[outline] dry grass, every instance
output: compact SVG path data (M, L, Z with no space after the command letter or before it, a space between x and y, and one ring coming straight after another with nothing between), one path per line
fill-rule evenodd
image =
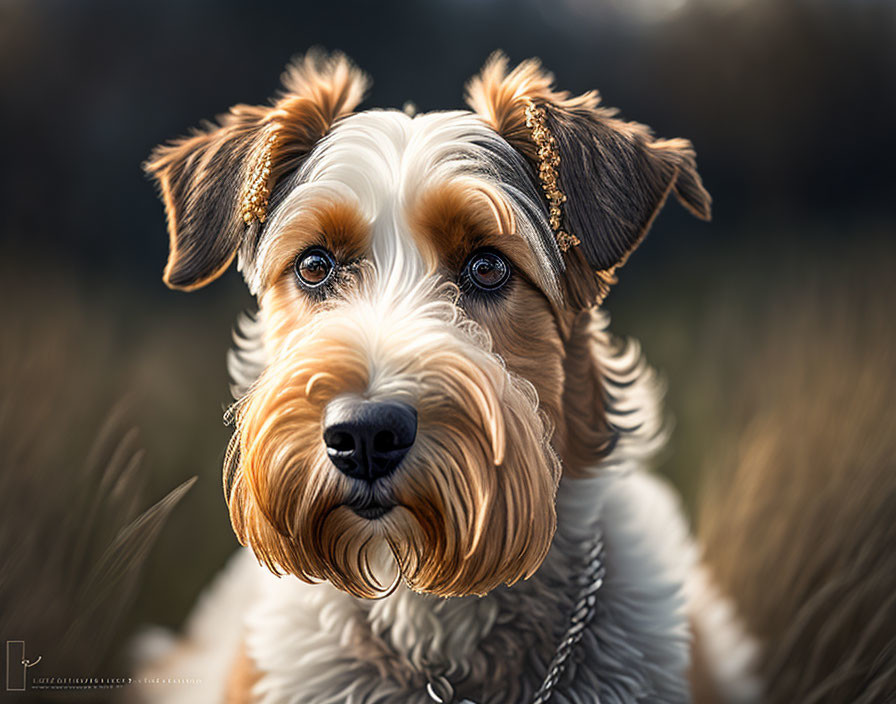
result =
M854 236L848 250L824 254L777 250L773 263L764 257L769 245L737 236L751 246L701 259L686 256L650 271L649 261L635 259L608 303L619 332L640 336L649 359L667 376L675 433L661 469L682 491L689 506L697 506L701 485L711 487L701 505L698 528L723 585L738 598L750 623L772 642L763 665L775 682L771 701L869 701L894 672L893 534L896 415L893 411L896 335L889 310L896 287L891 281L896 249L886 240L872 245L866 231L862 246ZM0 293L9 302L0 343L0 509L6 512L0 539L0 599L23 604L23 614L41 613L35 640L60 638L80 612L107 664L114 661L126 634L142 623L180 624L201 588L235 547L220 486L220 470L229 431L220 420L228 398L224 359L232 320L247 300L235 275L191 297L165 292L156 278L137 284L84 277L89 283L32 267L33 257L10 257L0 273ZM162 530L137 584L111 580L110 609L86 609L70 585L88 575L138 509L195 474L200 478ZM29 619L11 620L4 610L3 634ZM91 531L78 529L84 515L95 515ZM126 397L125 411L108 412ZM97 505L98 491L110 496ZM140 440L128 431L140 427Z
M747 622L766 644L761 667L768 684L765 702L881 702L896 691L896 415L896 331L891 304L896 300L895 258L889 249L867 250L861 268L820 267L793 283L774 286L774 304L761 319L748 322L748 311L727 306L716 314L712 326L731 360L714 393L717 405L728 408L708 466L705 496L698 518L700 540L721 587L735 598Z
M63 307L45 308L45 317L9 316L0 348L0 471L0 604L0 631L6 639L25 640L27 656L43 659L29 670L29 676L84 677L113 674L102 669L114 665L128 614L132 611L144 563L167 518L194 481L185 482L147 510L146 475L138 432L130 421L126 401L111 408L95 394L101 389L103 351L110 348L110 340L100 334L93 341L95 355L80 355L77 344L86 320L70 300ZM47 699L49 692L32 690L21 696L23 700Z

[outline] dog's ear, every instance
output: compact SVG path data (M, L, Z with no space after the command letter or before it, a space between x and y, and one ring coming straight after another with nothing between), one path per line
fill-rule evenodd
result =
M561 204L561 229L579 240L579 244L568 249L565 256L566 267L565 286L569 303L575 307L586 307L601 300L615 280L615 272L640 243L670 192L695 216L709 220L711 199L696 169L695 153L689 141L683 139L657 140L646 126L621 120L612 109L600 107L598 94L592 91L576 97L553 88L553 75L543 70L537 60L527 60L509 72L506 56L494 53L480 73L467 85L467 100L471 107L539 170L552 156L533 140L533 109L541 117L556 156L552 169L565 199Z
M157 148L143 167L157 181L165 207L170 241L170 252L163 278L168 287L184 290L191 290L202 286L220 276L232 262L242 237L244 225L237 203L251 152L268 110L262 107L238 105L219 118L217 124L208 123L187 137Z
M370 81L342 54L327 55L315 50L289 64L283 76L283 89L270 106L239 105L187 137L156 148L143 168L157 181L166 210L171 250L163 278L168 287L191 291L212 281L227 269L248 232L264 221L268 195L280 179L295 170L311 149L340 117L350 114L362 99Z

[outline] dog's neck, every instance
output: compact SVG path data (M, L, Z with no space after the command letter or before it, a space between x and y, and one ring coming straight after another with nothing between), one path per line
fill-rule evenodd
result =
M247 649L264 674L260 686L274 701L290 692L301 693L302 701L346 700L352 692L361 700L429 702L424 686L434 673L446 676L459 695L480 702L525 702L537 691L569 618L584 549L596 529L602 532L606 547L607 576L598 596L596 614L560 684L560 691L593 692L623 701L686 701L687 634L681 585L690 563L682 558L692 552L674 501L666 488L639 471L563 481L558 494L559 526L548 558L532 578L479 597L445 599L418 594L402 586L384 600L358 600L325 584L309 586L292 578L266 578L264 590L248 615Z
M654 372L643 362L637 348L618 344L604 329L595 331L594 344L612 403L606 412L621 434L612 452L585 478L563 478L557 496L558 527L548 556L533 578L491 591L487 596L444 599L416 593L403 586L381 601L358 600L326 584L306 585L293 578L267 579L264 591L248 614L247 648L263 674L258 688L271 702L298 696L300 701L384 701L431 702L424 688L434 674L446 677L458 695L482 703L508 704L528 701L541 684L558 642L569 623L585 552L597 530L604 536L607 575L598 594L596 613L559 685L560 690L600 695L602 701L687 701L688 646L682 584L694 554L672 493L642 471L643 462L662 444L658 386Z
M493 590L487 596L444 599L419 595L403 587L390 598L364 605L372 631L395 652L402 653L411 667L430 676L442 676L451 683L458 694L477 702L507 701L516 702L527 701L541 684L557 644L568 626L574 601L579 590L578 580L589 545L597 531L605 479L597 479L589 482L571 480L561 486L558 497L559 524L548 556L533 578Z

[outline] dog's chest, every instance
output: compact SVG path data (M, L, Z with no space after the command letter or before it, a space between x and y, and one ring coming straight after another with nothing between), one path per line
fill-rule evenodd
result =
M523 701L538 689L554 650L554 646L568 620L572 597L556 585L570 581L559 577L545 580L548 569L559 570L565 561L554 556L537 577L510 588L501 588L484 597L445 599L417 594L402 586L387 598L373 602L363 602L325 585L306 585L289 578L268 584L264 597L248 613L248 647L263 673L256 692L272 701L331 702L432 702L426 692L427 682L441 675L454 685L457 693L479 702L509 703Z
M293 578L265 579L264 591L247 613L247 650L262 674L254 692L260 702L333 703L354 701L369 704L400 702L429 703L426 685L434 676L445 676L458 695L482 704L516 704L529 701L540 686L569 620L585 548L596 529L604 535L607 576L598 594L596 614L557 689L580 697L599 696L601 701L687 702L687 633L680 585L689 563L689 545L680 538L685 533L676 510L655 481L638 472L620 480L579 480L563 482L558 500L561 522L550 553L533 578L492 592L488 596L445 599L416 594L402 587L382 601L360 601L325 584L307 585Z

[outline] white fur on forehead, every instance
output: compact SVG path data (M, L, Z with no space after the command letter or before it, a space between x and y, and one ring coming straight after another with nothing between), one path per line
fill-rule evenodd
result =
M473 180L492 186L503 195L515 217L516 233L527 241L541 265L539 285L552 299L559 300L558 274L562 264L546 218L545 209L522 160L512 147L479 117L466 111L428 113L412 116L393 110L372 110L345 118L318 144L300 170L293 189L271 215L255 257L241 257L240 266L252 293L260 293L277 234L296 219L304 217L311 206L334 201L353 203L372 226L374 262L381 274L415 280L424 275L423 264L405 217L406 207L428 188L441 183Z

